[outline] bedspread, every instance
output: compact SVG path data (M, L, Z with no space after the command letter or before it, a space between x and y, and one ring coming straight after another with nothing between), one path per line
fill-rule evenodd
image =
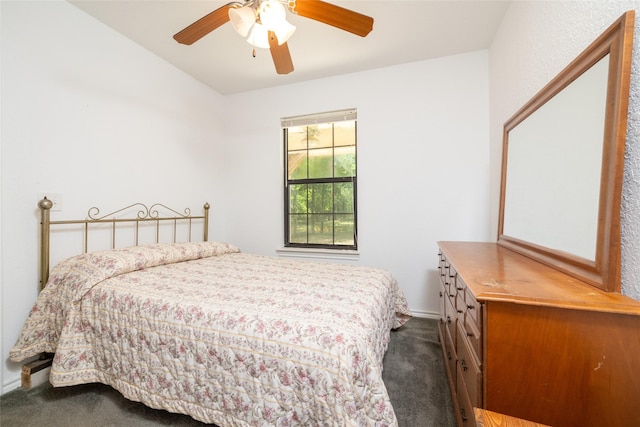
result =
M400 326L410 316L405 299L392 275L382 270L357 266L292 260L241 253L237 248L221 242L180 244L159 244L85 254L65 261L56 266L30 314L10 356L15 362L42 352L56 352L49 380L55 387L99 381L111 385L128 398L153 407L187 414L200 421L226 426L395 426L396 420L382 377L382 362L392 328Z

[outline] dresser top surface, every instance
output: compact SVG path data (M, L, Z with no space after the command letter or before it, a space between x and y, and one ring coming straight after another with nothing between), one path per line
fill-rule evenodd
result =
M592 310L640 315L640 302L615 292L605 292L562 272L540 263L494 243L484 242L449 242L438 242L439 247L450 263L479 301L501 301L534 305L542 305L587 310Z

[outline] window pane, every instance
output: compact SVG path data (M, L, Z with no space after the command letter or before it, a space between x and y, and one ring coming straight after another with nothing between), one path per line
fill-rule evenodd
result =
M334 188L335 193L334 200L334 213L345 213L354 214L354 197L353 182L348 182L346 183L335 183Z
M345 121L343 122L338 122L334 124L334 146L356 145L356 121Z
M330 148L326 149L319 149L309 150L309 156L308 160L309 166L309 178L329 178L333 176L333 150Z
M335 244L348 245L354 245L354 214L345 214L343 215L335 215L335 221L334 225L335 233Z
M288 179L307 179L307 150L304 151L289 151L288 154L287 166L288 172Z
M316 148L331 147L333 144L333 127L331 123L325 123L312 126L309 126L309 149Z
M343 147L336 147L334 156L335 166L334 173L336 177L349 177L356 176L356 155L355 146L347 146Z
M333 186L330 182L326 184L309 184L309 213L329 213L333 212Z
M288 139L288 151L296 150L307 149L307 126L301 126L299 127L291 127L287 129Z
M290 243L299 243L304 244L308 243L307 240L307 214L293 214L289 216L290 224L290 236L289 234Z
M308 211L307 205L308 195L308 186L305 184L290 184L289 187L289 212L297 214L306 214Z
M325 215L313 214L309 216L309 236L308 243L321 244L333 244L333 222L332 215Z

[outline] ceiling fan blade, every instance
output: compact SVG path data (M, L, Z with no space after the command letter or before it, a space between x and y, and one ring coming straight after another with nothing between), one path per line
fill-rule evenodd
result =
M363 37L364 37L372 30L374 19L367 16L333 4L318 0L296 0L292 12L296 13L301 16L315 20L341 29Z
M270 50L274 63L276 70L278 74L287 74L293 71L294 69L288 46L286 42L280 45L274 32L269 31L268 38L269 40Z
M197 41L230 20L228 11L232 4L227 4L217 9L198 20L174 35L173 38L178 42L182 44L190 45Z

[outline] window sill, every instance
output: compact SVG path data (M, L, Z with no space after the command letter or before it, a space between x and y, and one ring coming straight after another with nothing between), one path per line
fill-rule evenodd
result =
M359 260L359 253L357 250L325 249L301 248L289 248L285 247L276 250L277 255L283 257L306 258L324 259L345 260Z

